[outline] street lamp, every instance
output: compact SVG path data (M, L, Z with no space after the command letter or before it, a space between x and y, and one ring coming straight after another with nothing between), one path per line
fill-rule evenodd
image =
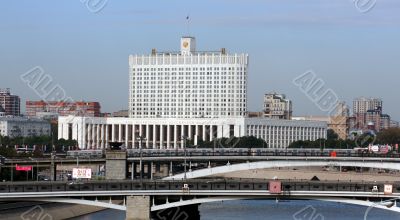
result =
M36 172L37 170L36 175L36 180L38 183L39 179L38 176L39 168L39 164L38 160L34 159L31 157L29 157L29 159L36 162ZM32 170L32 182L33 180L33 168Z
M137 139L139 142L140 159L140 180L142 186L143 179L142 164L142 145L143 141L146 141L146 138L144 136L140 136L138 137L137 138Z
M186 145L188 138L187 136L182 136L181 139L183 141L184 153L184 180L188 179L187 178L187 172L186 168L187 162L187 154L186 147L187 147Z

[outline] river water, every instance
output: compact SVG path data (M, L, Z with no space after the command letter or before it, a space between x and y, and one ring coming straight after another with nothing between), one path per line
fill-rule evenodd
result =
M248 220L252 219L289 220L365 220L400 220L400 214L393 212L371 208L367 215L368 207L364 207L352 205L347 205L336 203L313 201L281 201L277 203L270 200L241 200L239 201L230 201L202 204L199 209L202 220L239 220L243 219ZM125 220L125 213L121 211L111 210L107 210L76 218L73 220ZM185 220L184 215L178 213L176 220Z

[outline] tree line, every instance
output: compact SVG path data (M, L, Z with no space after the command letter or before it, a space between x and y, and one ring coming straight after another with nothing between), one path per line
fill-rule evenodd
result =
M77 147L77 140L70 140L60 139L54 138L50 136L45 136L23 137L15 137L1 136L0 134L0 155L7 157L19 157L40 156L46 152L56 151L59 152L66 150L66 147ZM33 148L36 149L32 152L17 153L16 146Z
M313 141L296 141L290 144L289 148L319 148L346 149L350 149L358 147L366 148L370 145L389 145L394 146L400 143L400 128L389 128L382 131L376 134L372 132L368 132L360 135L353 134L353 139L349 139L345 140L339 138L338 136L333 130L329 129L327 133L327 139L320 139Z

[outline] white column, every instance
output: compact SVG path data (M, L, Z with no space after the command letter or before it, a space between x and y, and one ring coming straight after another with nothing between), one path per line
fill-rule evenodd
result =
M276 126L272 126L272 131L271 140L271 144L272 148L275 148L275 135L276 129L275 131Z
M150 125L148 124L146 124L146 146L145 144L146 148L149 148L150 137L149 133L150 135Z
M87 149L88 147L88 139L89 127L85 125L87 125L85 121L83 123L84 136L83 137L83 149Z
M184 142L182 138L183 137L185 136L184 129L185 125L181 125L181 132L180 136L181 144L181 149L185 148L184 147Z
M268 138L267 140L268 132L268 127L266 124L265 129L263 139L267 144L267 142Z
M115 124L113 124L111 125L111 129L112 135L111 133L112 139L111 137L112 142L115 142Z
M160 130L159 135L160 133L160 140L159 138L160 142L160 149L163 149L164 145L164 140L163 139L164 135L164 131L163 126L164 125L160 124Z
M217 128L217 138L222 138L223 136L223 125L218 125Z
M91 146L89 146L90 144L90 140L91 136L90 129L90 124L87 124L87 127L85 135L86 148L85 149Z
M104 149L105 147L105 126L103 123L101 126L101 142L100 140L101 145L101 149Z
M284 127L280 126L280 148L283 148L283 138L284 140L283 133L283 128Z
M93 128L92 136L93 134L92 147L94 149L96 149L96 140L97 136L96 138L97 131L96 125L97 126L98 125L94 124L92 130Z
M84 144L85 130L83 128L82 123L77 123L76 127L74 126L75 129L78 129L74 132L78 131L79 134L76 135L78 135L77 139L78 143L78 148L80 149L84 149L83 146L84 148Z
M108 147L109 139L109 125L107 124L105 124L105 148Z
M129 129L127 128L129 128L128 124L125 124L125 145L128 150L128 146L129 134Z
M268 135L267 138L268 148L271 148L271 126L267 126Z
M94 149L95 149L96 141L96 124L92 124L92 141L91 148Z
M295 127L291 127L290 131L291 130L290 134L291 132L290 137L291 135L290 139L290 143L289 144L293 142L294 140L294 131Z
M122 142L122 124L118 124L119 129L118 130L118 141L121 142Z
M284 126L283 129L283 148L285 148L289 145L287 143L288 141L288 135L287 128L288 130L287 126Z
M206 126L204 123L202 126L203 130L202 128L202 140L205 141L206 141Z
M152 140L153 138L153 144L152 148L155 149L157 149L157 142L156 144L157 140L156 132L157 134L156 129L157 125L153 124L153 135Z
M213 141L213 131L214 133L213 129L213 125L210 125L210 140L208 141Z
M199 130L198 125L195 125L195 131L194 140L194 144L197 145L199 133Z
M90 145L86 148L91 148L92 146L92 129L93 131L92 126L92 124L88 124L88 145Z
M240 130L240 125L234 125L234 136L240 138L241 137Z
M188 135L189 139L190 139L194 138L192 136L192 125L188 125Z
M132 126L132 135L131 133L132 140L131 138L132 144L132 149L136 148L135 147L136 135L135 137L136 132L135 129L135 125L134 124L130 125Z
M101 144L100 131L101 133L100 126L102 125L98 124L97 125L97 129L96 144L97 142L96 147L96 149L101 149L100 142Z
M170 149L170 137L171 133L170 129L170 125L168 123L167 128L167 141L166 139L167 143L167 149Z
M174 149L177 149L177 135L178 137L177 132L177 126L175 123L174 128L174 140L173 138L174 144Z
M92 143L91 148L94 149L95 149L96 141L96 126L94 123L92 126Z
M223 127L223 137L228 138L230 138L230 128L229 124L224 124Z
M91 124L88 124L87 127L87 132L86 132L87 134L86 149L90 148L91 146Z
M90 150L91 148L92 150L93 144L94 134L93 130L94 130L93 128L93 124L90 124L90 131L89 135L90 141L90 145L88 146Z

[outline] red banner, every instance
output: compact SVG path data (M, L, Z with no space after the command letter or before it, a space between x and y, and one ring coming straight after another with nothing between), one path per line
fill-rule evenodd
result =
M19 166L17 163L16 165L16 170L19 171L31 171L32 170L32 166Z

